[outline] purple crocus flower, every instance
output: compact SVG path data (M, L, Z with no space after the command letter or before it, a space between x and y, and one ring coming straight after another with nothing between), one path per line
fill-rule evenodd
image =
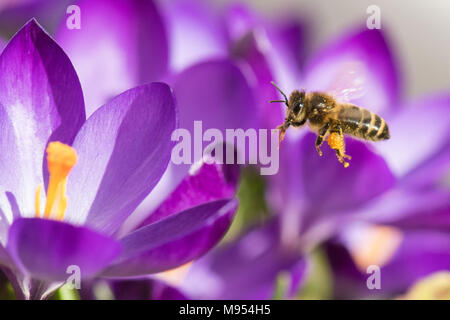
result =
M220 23L213 29L206 26L215 21L199 3L179 2L156 5L151 1L126 0L114 1L99 0L99 1L81 1L77 3L82 12L82 27L78 30L68 30L63 20L54 35L73 62L81 81L86 100L86 108L88 116L111 97L128 88L150 81L164 81L170 84L177 98L179 127L192 130L194 120L201 120L203 124L203 132L209 128L217 128L224 132L226 128L241 128L245 129L257 126L255 95L246 76L239 65L229 57L227 49L228 42L218 43L227 37L221 34ZM188 172L190 165L169 165L163 177L150 195L130 217L122 229L126 232L138 225L168 194L173 191ZM216 46L200 45L212 39L217 39ZM187 36L193 45L186 46ZM185 31L192 30L204 30L203 33ZM204 37L205 31L210 36ZM181 16L173 16L177 12ZM202 159L194 158L194 162Z
M253 56L241 55L242 51L239 46L230 47L231 33L220 18L212 12L208 6L198 2L182 1L160 4L159 8L151 1L98 1L77 1L82 13L82 24L79 30L68 30L63 12L52 12L61 19L54 36L69 56L80 78L86 102L86 111L88 116L109 99L124 90L148 81L167 79L174 89L179 111L179 127L192 129L193 120L203 120L203 130L210 128L218 128L223 132L228 128L251 128L260 126L260 107L268 108L265 101L275 94L275 89L268 84L272 76L266 72L261 73L261 63L253 63ZM129 218L118 233L122 235L139 225L177 186L187 174L190 166L174 166L170 164L165 173L148 197ZM269 112L275 112L272 122L263 126L272 128L281 118L281 109L269 108ZM240 44L245 48L247 42L252 46L251 36L248 40ZM26 16L26 11L20 13Z
M100 275L111 277L134 276L162 271L179 266L203 254L219 241L229 226L237 205L233 197L237 179L235 169L216 165L198 164L183 181L183 187L176 190L157 210L156 215L140 227L119 236L118 231L125 220L156 185L167 167L172 147L170 136L177 124L177 110L172 90L164 83L149 83L126 91L99 108L86 121L82 90L77 76L69 59L61 49L35 21L31 20L10 41L0 56L0 148L2 148L0 166L1 185L0 194L0 264L15 287L17 296L25 298L43 298L67 279L70 265L79 268L82 279Z

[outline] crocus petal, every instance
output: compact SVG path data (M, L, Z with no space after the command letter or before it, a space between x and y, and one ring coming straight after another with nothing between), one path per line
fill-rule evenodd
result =
M60 221L36 218L22 218L14 221L9 231L7 249L15 263L27 274L31 275L35 279L51 281L65 281L74 271L79 270L81 277L88 278L99 272L113 260L120 253L120 246L117 241L84 227L77 227ZM70 269L76 266L80 269Z
M116 300L186 300L188 299L185 294L178 289L162 281L156 279L152 279L142 279L112 280L109 282Z
M346 138L346 153L352 156L349 167L345 168L337 160L335 152L327 145L322 145L323 157L319 156L315 149L315 135L309 133L298 141L286 141L286 144L281 146L280 155L280 171L273 179L271 199L276 208L285 212L292 211L293 216L301 215L307 219L304 223L309 224L320 219L326 220L353 213L359 207L392 187L395 180L387 165L381 157L370 151L369 146L353 139Z
M161 2L161 10L167 27L170 51L170 72L179 72L189 66L204 60L212 58L223 58L227 56L228 44L225 33L224 27L217 15L213 13L210 5L204 1L195 1L178 0Z
M229 165L209 164L203 162L199 164L197 163L193 169L189 174L178 186L166 200L153 212L149 216L141 225L142 226L155 222L171 215L188 209L204 203L224 199L231 199L236 192L239 172L238 166Z
M450 231L450 195L448 190L440 190L436 188L429 190L422 190L416 191L397 188L384 194L362 210L359 215L366 220L376 223L388 224L395 226L401 229L412 230L440 230L444 232Z
M190 164L201 160L203 156L203 150L212 143L220 144L226 142L226 129L242 129L257 128L258 123L257 112L258 108L254 94L240 68L234 63L227 59L220 59L199 63L187 69L173 78L173 85L179 109L180 128L185 129L189 132L191 139L189 143L191 159ZM189 164L172 165L170 185L178 185L187 174L190 168ZM202 141L203 134L209 129L213 129L215 133L210 142ZM197 126L194 131L194 121L198 121ZM248 154L246 150L237 151ZM220 136L216 137L217 129ZM200 148L193 149L197 144ZM227 155L224 149L223 156Z
M306 197L316 209L320 208L324 211L342 210L360 205L389 189L394 183L394 178L383 159L371 151L368 145L352 139L346 139L346 153L352 156L352 160L350 160L350 167L344 168L336 159L335 151L327 146L323 146L323 156L319 157L314 147L315 137L310 133L303 141L301 147L301 151L304 155L301 168ZM325 186L322 184L327 182L333 182Z
M61 49L38 24L35 20L30 20L11 40L0 56L0 177L1 184L0 193L1 207L5 214L11 212L12 201L22 213L34 216L34 206L35 192L38 185L43 183L43 163L45 148L49 140L57 140L71 145L75 136L85 119L83 96L78 78L69 59ZM6 193L11 195L6 198Z
M442 146L442 149L438 149L437 153L428 158L406 175L402 177L401 182L404 187L418 190L439 187L445 188L446 178L447 173L450 172L450 142L446 145Z
M73 62L81 80L86 100L87 115L91 114L99 107L112 97L127 89L143 83L154 81L160 81L166 72L168 57L168 48L165 29L159 13L153 1L125 0L112 1L104 0L92 1L84 0L78 2L81 12L81 28L72 30L67 28L66 23L62 24L56 38Z
M328 91L332 88L341 88L354 89L361 84L365 94L357 99L352 99L353 103L367 108L374 112L380 112L397 107L397 100L399 93L399 81L395 63L384 34L378 29L366 30L345 38L323 49L305 68L306 76L304 87L309 90ZM351 79L357 79L356 82L348 81L347 77Z
M255 99L245 78L239 68L233 63L228 60L216 60L200 63L186 70L177 76L174 82L174 90L179 104L180 118L180 127L185 128L193 132L193 122L200 119L203 123L203 130L210 128L217 128L225 133L225 128L240 128L245 129L255 127L254 124L256 123L254 115L255 107Z
M103 274L107 276L133 276L160 272L177 267L199 257L206 252L220 240L229 227L237 207L237 200L220 200L195 207L158 221L135 231L121 239L121 243L124 249L123 253L116 263Z
M381 283L381 290L369 290L367 286L367 279L370 275L365 272L366 270L360 271L355 265L349 253L345 247L339 244L334 244L327 247L328 255L332 270L335 276L335 298L342 299L385 298L394 297L404 292L418 280L432 273L442 270L450 270L450 241L448 233L430 232L414 232L406 233L401 244L387 264L380 267Z
M398 176L403 176L411 172L417 167L421 165L426 165L426 161L435 161L437 157L444 156L448 159L448 155L450 148L450 116L448 111L450 107L450 96L437 96L424 98L406 107L399 113L389 118L389 125L391 136L389 140L377 146L377 148L384 157L392 170ZM433 170L439 172L445 169L445 162L444 164L429 166L424 178L430 173L430 177L426 181L437 175ZM417 124L420 125L421 130L417 130Z
M273 299L277 277L284 272L290 276L290 281L286 298L293 297L297 292L304 279L306 268L306 261L301 254L281 245L280 240L279 226L277 221L272 221L262 226L255 228L240 238L213 251L197 261L191 266L181 286L184 291L193 297L203 299Z
M262 49L260 44L263 40L261 35L255 32L250 32L234 43L231 49L231 57L247 67L245 74L255 93L259 111L255 116L259 120L261 127L270 128L274 128L282 122L284 112L283 105L274 105L267 102L277 99L278 94L275 88L271 83L274 79L267 57Z
M117 234L120 237L136 229L137 226L141 227L170 215L207 202L223 199L232 199L236 190L240 171L238 165L223 165L215 163L213 157L205 156L202 160L192 165L188 173L180 183L175 177L177 166L171 163L161 179L152 191L133 213L124 223Z
M220 131L221 135L215 143L223 143L226 139L226 129L235 129L240 128L244 130L257 127L257 119L255 115L258 109L254 95L246 79L237 65L225 59L203 62L193 66L184 71L174 79L174 91L179 105L180 119L180 127L189 131L194 140L193 147L202 135L194 131L194 121L201 121L201 127L203 132L209 129L215 129ZM191 163L201 160L203 154L197 154L192 147L191 153L192 157ZM184 177L190 167L178 165L179 176ZM201 151L210 143L200 141ZM238 152L245 152L245 150L238 150Z
M396 220L393 225L400 228L415 229L421 229L423 230L428 229L437 230L441 229L447 232L450 231L450 205L448 202L446 206L431 209L419 210L413 211L406 215L400 219ZM447 199L450 198L450 194L446 194Z
M304 24L296 17L287 15L269 20L264 17L258 15L246 6L240 3L238 4L232 4L225 14L226 24L231 41L235 42L240 40L250 33L253 33L257 39L259 49L272 58L279 60L272 67L273 72L283 78L284 76L279 73L286 71L290 73L296 73L297 78L300 74L300 68L303 62L305 49L304 36ZM276 70L275 66L279 66L283 60L283 71ZM289 90L295 89L289 86ZM268 63L274 63L274 60Z
M74 147L78 154L78 162L70 176L67 188L69 203L66 215L69 220L76 223L84 222L93 228L109 234L115 231L154 187L164 172L169 161L172 144L170 137L175 128L176 114L173 95L169 87L162 83L153 83L131 89L118 96L96 111L86 122L75 139Z
M244 73L251 85L257 93L256 97L258 101L260 109L258 116L261 120L263 127L274 128L281 123L285 112L284 105L279 104L275 105L267 103L268 101L277 99L279 95L277 91L269 82L274 81L287 92L297 89L300 83L300 61L302 57L300 48L304 48L303 28L299 22L290 18L284 17L280 23L270 22L256 15L242 4L232 5L226 13L227 26L231 41L230 56L241 63Z

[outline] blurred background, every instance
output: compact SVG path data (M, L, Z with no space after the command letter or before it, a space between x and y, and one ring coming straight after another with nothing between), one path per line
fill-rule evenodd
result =
M242 3L247 3L261 12L268 17L289 12L307 21L311 28L308 30L307 41L312 50L317 50L325 43L345 30L360 25L365 25L368 15L365 10L371 5L378 5L381 10L381 28L385 28L398 56L402 56L400 63L404 79L405 93L410 97L416 97L433 90L448 90L450 86L450 40L446 35L450 30L450 2L445 0L437 0L429 2L401 0L392 1L386 0L373 1L365 0L349 0L335 1L319 0L315 1L301 0L281 0L277 1L263 0L243 0ZM231 1L223 0L215 0L219 6L226 6Z
M267 17L272 17L289 13L298 17L307 22L309 27L306 41L311 50L317 50L334 37L340 34L343 30L360 25L364 25L368 15L365 10L371 5L378 5L381 9L382 28L386 29L398 55L402 57L400 62L404 78L404 85L405 93L410 97L416 97L432 90L447 90L450 86L450 64L448 60L450 53L450 42L446 34L450 31L450 2L446 0L435 0L430 2L401 0L392 1L386 0L371 1L367 0L344 0L340 1L318 0L313 1L303 0L281 0L277 1L263 0L243 0L239 1L219 0L213 0L214 5L222 8L232 3L245 3L261 13ZM0 0L0 8L4 9L39 1L33 0ZM41 14L49 18L56 18L53 13L56 9L53 3L46 8L45 1L40 1ZM60 0L61 9L76 1ZM25 21L16 20L17 26ZM3 20L8 18L3 16Z

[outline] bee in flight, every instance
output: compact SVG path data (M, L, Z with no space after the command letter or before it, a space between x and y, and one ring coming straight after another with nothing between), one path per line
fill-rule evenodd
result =
M290 94L289 99L275 83L271 82L283 96L285 100L272 100L269 102L280 102L285 103L288 109L284 123L276 128L280 130L279 143L283 140L286 131L290 126L297 127L302 127L308 120L310 129L318 134L315 144L319 156L323 156L320 148L324 140L328 137L328 143L331 148L335 150L338 159L346 168L350 164L343 159L352 159L349 155L345 154L345 149L344 134L348 134L361 139L373 141L378 141L385 140L390 138L389 130L385 120L374 113L368 110L349 103L339 103L332 95L321 92L315 92L307 93L303 90L295 90Z

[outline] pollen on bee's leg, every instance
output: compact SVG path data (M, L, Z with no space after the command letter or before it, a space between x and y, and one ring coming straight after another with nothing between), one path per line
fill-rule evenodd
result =
M351 157L345 154L345 146L344 137L343 135L338 133L339 132L331 132L329 136L327 141L328 141L329 146L336 151L337 159L338 157L339 162L343 164L346 169L349 165L350 164L343 159L345 158L351 159Z
M349 165L349 163L345 161L343 156L341 154L339 150L336 150L336 155L338 159L339 162L343 164L346 169Z
M319 146L316 146L316 151L317 151L319 156L323 156L323 152L321 150Z
M75 150L71 147L65 144L58 142L51 142L47 148L47 164L50 177L47 190L47 199L44 211L44 217L49 218L52 216L59 220L63 219L67 204L67 199L65 194L66 190L67 178L71 170L77 161L77 156Z
M332 149L341 151L343 148L343 140L341 136L336 132L331 132L327 140L329 145Z

